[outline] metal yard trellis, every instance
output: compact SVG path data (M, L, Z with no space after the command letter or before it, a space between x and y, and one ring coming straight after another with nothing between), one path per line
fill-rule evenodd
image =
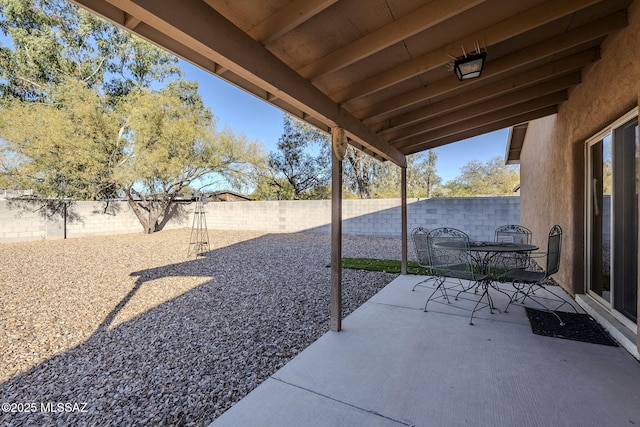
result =
M203 255L210 250L208 233L206 221L206 214L203 206L209 201L205 196L204 201L202 195L198 194L195 207L192 227L187 257L194 256Z

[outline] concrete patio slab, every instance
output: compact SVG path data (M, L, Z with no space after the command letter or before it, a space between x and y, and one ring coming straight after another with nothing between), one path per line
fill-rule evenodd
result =
M469 313L452 306L436 304L426 313L421 310L430 290L423 288L410 289L421 278L414 276L400 276L343 321L341 333L327 333L213 423L214 427L235 426L457 426L461 425L494 426L618 426L640 424L640 363L621 348L539 336L532 333L522 306L512 306L508 313L479 311L472 327L468 322ZM496 307L505 307L507 300L497 293Z

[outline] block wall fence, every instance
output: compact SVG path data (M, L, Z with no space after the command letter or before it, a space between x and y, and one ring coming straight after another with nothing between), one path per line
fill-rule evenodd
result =
M330 233L331 204L329 200L314 201L266 201L244 202L217 202L204 205L208 230L240 230L279 233L303 232ZM407 199L408 231L420 225L431 229L443 226L458 228L476 239L492 239L495 228L502 224L520 224L520 198L516 196L498 197ZM71 209L67 223L67 238L124 233L142 233L142 228L134 214L125 202L110 202L108 206L102 202L76 202ZM401 233L401 199L374 199L370 200L343 200L343 233L349 235L361 235L399 237ZM64 235L64 220L59 217L46 219L26 203L19 205L14 202L3 200L0 204L0 242L9 242L48 239L61 239ZM164 229L192 227L195 204L181 204Z

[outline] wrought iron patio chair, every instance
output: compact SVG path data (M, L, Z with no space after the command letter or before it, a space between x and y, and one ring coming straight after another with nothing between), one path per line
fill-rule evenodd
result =
M444 300L447 304L451 303L450 296L447 291L452 289L449 285L452 279L460 283L453 286L457 289L455 300L463 292L475 287L479 284L483 284L484 291L471 312L470 324L473 325L473 316L477 310L489 306L493 311L493 304L487 291L488 275L475 272L469 250L469 237L463 232L453 228L443 227L431 231L428 235L428 239L432 271L436 279L436 288L426 301L424 311L426 312L430 301ZM465 287L462 281L469 281L469 286ZM487 303L481 303L486 295Z
M495 241L498 242L520 243L527 244L531 243L532 232L527 228L523 226L519 225L510 224L498 227L495 231Z
M521 225L510 224L498 227L495 231L495 241L499 242L519 244L531 244L532 234L531 230ZM530 260L528 252L518 253L511 252L497 255L493 261L494 277L506 271L513 269L524 269L528 267Z
M428 241L428 236L429 230L423 227L415 227L411 233L411 237L416 258L416 261L420 267L427 269L429 274L431 274L430 253ZM430 275L425 279L415 284L411 291L414 291L417 286L427 287L427 283L436 281L436 277Z
M501 278L505 281L511 282L514 287L515 291L507 307L518 300L521 295L522 299L520 303L524 304L527 298L534 302L548 312L554 314L559 321L561 326L565 324L562 319L558 314L558 309L568 304L577 314L575 306L563 297L552 291L544 284L545 280L559 271L561 252L562 234L562 230L560 226L556 224L551 228L548 236L547 251L541 255L546 258L546 265L544 271L532 270L530 265L528 268L519 268L510 270L503 274ZM556 302L560 304L551 309L547 304L550 302ZM542 289L544 293L536 294L534 291ZM532 254L530 258L536 258L537 254Z
M414 291L416 287L429 287L437 282L437 277L433 275L431 267L429 240L428 238L429 230L423 227L415 227L411 233L411 237L416 257L416 261L420 267L427 269L429 276L425 279L415 284L411 291ZM459 286L461 290L466 290L462 281L458 279L454 279L449 282L455 286Z

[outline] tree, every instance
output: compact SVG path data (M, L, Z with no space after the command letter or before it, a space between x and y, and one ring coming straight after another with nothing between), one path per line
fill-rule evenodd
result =
M485 195L512 195L514 189L520 181L519 172L516 167L505 165L503 159L499 157L495 157L485 162L471 161L461 168L461 175L443 186L446 195L453 197L463 197Z
M419 153L407 156L407 196L412 198L425 197L431 197L433 192L434 187L440 184L441 179L436 172L436 168L437 154L430 150L426 153ZM375 179L373 185L373 196L377 198L392 198L399 197L400 193L401 177L400 168L393 164L386 162L377 167L375 171Z
M117 192L112 183L102 179L106 174L103 168L114 162L116 138L108 134L118 119L110 114L120 101L134 87L145 86L180 74L176 58L65 1L29 0L0 0L0 31L11 38L11 46L0 46L0 119L3 123L1 167L3 186L26 190L35 190L41 198L40 210L50 215L66 213L68 198L93 198L113 197ZM95 144L90 147L83 138L95 138Z
M258 151L256 146L235 135L229 130L219 133L215 132L213 117L209 109L205 107L197 91L197 83L178 81L159 91L139 90L129 101L130 108L125 128L123 146L126 157L114 171L114 180L123 191L125 198L143 226L146 233L152 233L161 229L169 218L175 197L206 176L215 173L225 177L229 181L241 181L247 171L246 165L253 161L253 157Z
M309 199L324 198L327 194L326 190L330 179L330 147L328 135L316 128L285 113L283 121L283 133L279 140L277 147L278 151L269 154L269 171L263 175L263 182L260 188L264 191L266 186L272 188L268 193L278 198Z
M120 119L111 109L105 108L100 98L82 82L67 79L49 92L50 102L26 102L15 99L5 102L0 110L0 149L3 155L0 172L7 186L17 189L30 189L49 204L48 208L55 214L57 200L68 199L93 199L112 198L117 196L117 188L110 178L110 166L120 161L121 155L116 137Z
M13 163L5 162L1 174L19 188L30 188L45 200L89 199L98 200L123 195L148 234L161 229L169 217L175 197L195 182L215 172L232 182L240 182L247 173L247 165L261 156L258 147L228 130L216 133L212 114L203 104L194 82L175 81L164 90L154 91L143 89L131 94L117 109L110 108L104 99L78 82L58 86L64 97L59 104L13 102L0 112L0 129L5 157L14 157Z
M345 184L353 193L357 193L361 199L371 199L373 180L380 162L362 151L350 146L348 146L345 156L347 167L344 168L345 180Z
M261 157L257 147L230 131L216 132L213 114L205 107L194 83L175 79L180 74L176 58L133 36L116 28L65 2L37 0L0 0L0 29L13 39L13 49L0 47L0 182L17 189L33 189L43 199L43 206L55 213L60 200L77 199L98 200L122 195L126 198L147 234L162 229L177 194L195 182L216 173L237 184L243 180L247 163ZM159 84L170 79L174 79L165 88Z
M3 99L14 98L30 101L49 102L52 89L68 80L82 81L91 89L102 91L116 99L137 87L144 87L181 74L176 58L133 35L118 28L66 1L56 0L0 0L0 30L12 39L13 48L6 46L0 47L0 93Z

